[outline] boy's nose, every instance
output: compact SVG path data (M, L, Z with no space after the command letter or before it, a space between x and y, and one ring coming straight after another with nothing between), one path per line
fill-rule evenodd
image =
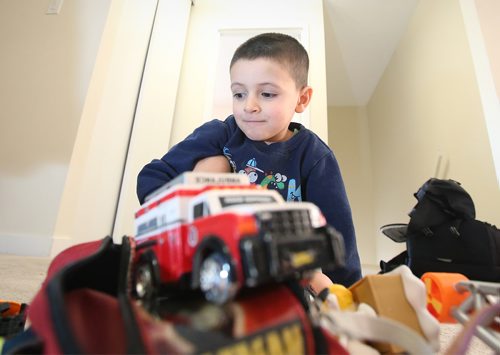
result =
M248 96L246 101L245 102L244 111L248 113L257 112L259 111L259 106L256 99L252 96Z

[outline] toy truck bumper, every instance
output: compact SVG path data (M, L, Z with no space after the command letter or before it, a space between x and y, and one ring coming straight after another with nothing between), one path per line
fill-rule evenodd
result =
M344 259L344 251L342 237L331 228L320 228L312 231L307 235L301 235L265 234L243 239L240 243L240 249L245 280L245 284L250 287L273 280L279 281L297 276L304 272L318 268L332 269L343 265Z

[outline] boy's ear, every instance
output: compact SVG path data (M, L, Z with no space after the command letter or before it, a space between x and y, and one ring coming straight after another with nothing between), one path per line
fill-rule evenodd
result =
M298 102L296 106L295 111L297 113L302 113L307 107L310 102L312 95L313 90L310 86L306 86L300 90L300 94Z

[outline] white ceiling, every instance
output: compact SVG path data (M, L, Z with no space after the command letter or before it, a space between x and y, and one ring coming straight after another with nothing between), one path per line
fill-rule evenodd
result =
M395 50L400 39L405 32L418 0L326 0L325 27L325 38L326 44L328 104L332 106L363 106L367 104Z

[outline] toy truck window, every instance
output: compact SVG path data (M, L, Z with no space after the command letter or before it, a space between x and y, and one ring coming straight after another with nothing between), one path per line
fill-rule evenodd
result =
M219 198L220 203L223 208L234 205L246 204L269 203L273 203L277 202L273 196L267 195L237 195L233 196L223 196Z
M140 224L138 227L137 234L140 235L144 234L157 228L157 220L158 219L154 218L150 220Z
M209 211L208 207L205 202L203 202L196 204L193 208L193 219L195 219L209 215Z

